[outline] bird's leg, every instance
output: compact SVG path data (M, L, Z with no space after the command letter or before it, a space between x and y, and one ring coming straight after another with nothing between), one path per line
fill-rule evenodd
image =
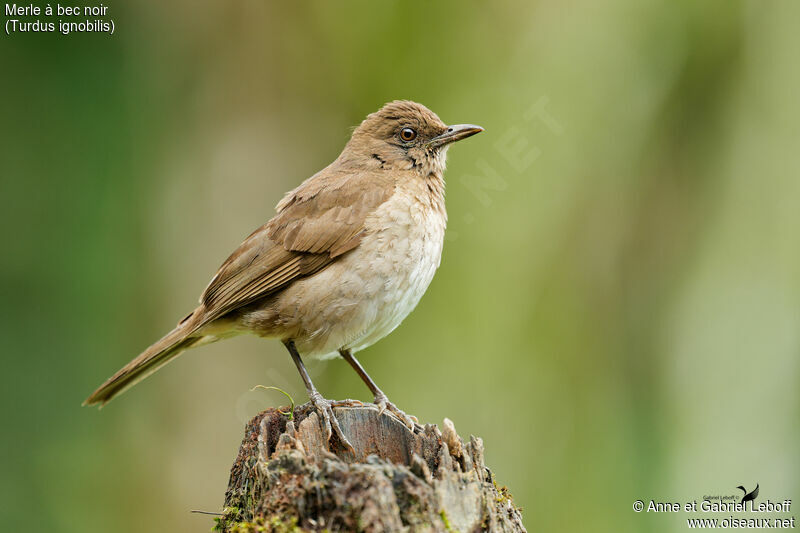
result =
M304 382L309 398L323 420L326 431L327 438L329 441L334 431L335 431L340 442L347 448L354 450L352 445L343 433L332 409L332 402L326 399L318 392L310 378L306 369L296 348L293 340L283 341L293 359Z
M418 423L417 417L408 415L394 405L370 377L361 365L350 352L349 350L342 349L338 352L353 368L374 395L374 403L379 409L379 414L385 410L389 411L399 418L403 423L413 431Z

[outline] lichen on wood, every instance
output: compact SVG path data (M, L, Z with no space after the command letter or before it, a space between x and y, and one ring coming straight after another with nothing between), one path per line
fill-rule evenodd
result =
M378 412L376 406L336 407L334 411L345 434L353 445L354 452L344 448L335 438L328 444L319 418L310 404L295 407L292 421L286 414L288 408L270 409L256 416L248 423L238 456L232 468L222 516L218 520L217 530L232 533L321 531L408 532L486 531L524 532L519 508L515 507L507 489L498 487L491 472L485 465L482 439L474 437L464 443L449 420L445 419L443 432L434 425L426 425L413 432L392 415Z

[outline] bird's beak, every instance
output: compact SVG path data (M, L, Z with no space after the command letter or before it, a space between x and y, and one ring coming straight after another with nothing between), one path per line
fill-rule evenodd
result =
M444 133L430 140L427 145L429 147L435 148L467 138L485 130L481 126L469 124L450 125Z

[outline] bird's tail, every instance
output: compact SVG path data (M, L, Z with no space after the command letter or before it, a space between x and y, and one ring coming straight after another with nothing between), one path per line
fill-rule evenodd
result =
M173 330L151 346L112 376L84 401L83 405L93 405L97 404L101 407L118 395L150 375L175 358L182 352L202 339L200 336L190 336L197 331L196 321L192 320L193 316L191 315L185 319Z

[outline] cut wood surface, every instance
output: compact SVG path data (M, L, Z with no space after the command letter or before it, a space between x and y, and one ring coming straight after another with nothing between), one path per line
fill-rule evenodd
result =
M328 446L320 419L310 404L295 407L292 419L287 414L290 408L270 409L259 414L248 423L240 450L231 471L223 515L218 520L218 530L231 533L250 532L339 531L394 532L485 531L524 532L519 508L515 507L507 489L497 484L491 471L485 466L483 444L480 438L472 437L466 443L458 436L452 423L446 418L441 431L436 425L420 426L413 432L390 413L379 414L375 405L334 408L335 415L355 451L347 450L334 438Z

